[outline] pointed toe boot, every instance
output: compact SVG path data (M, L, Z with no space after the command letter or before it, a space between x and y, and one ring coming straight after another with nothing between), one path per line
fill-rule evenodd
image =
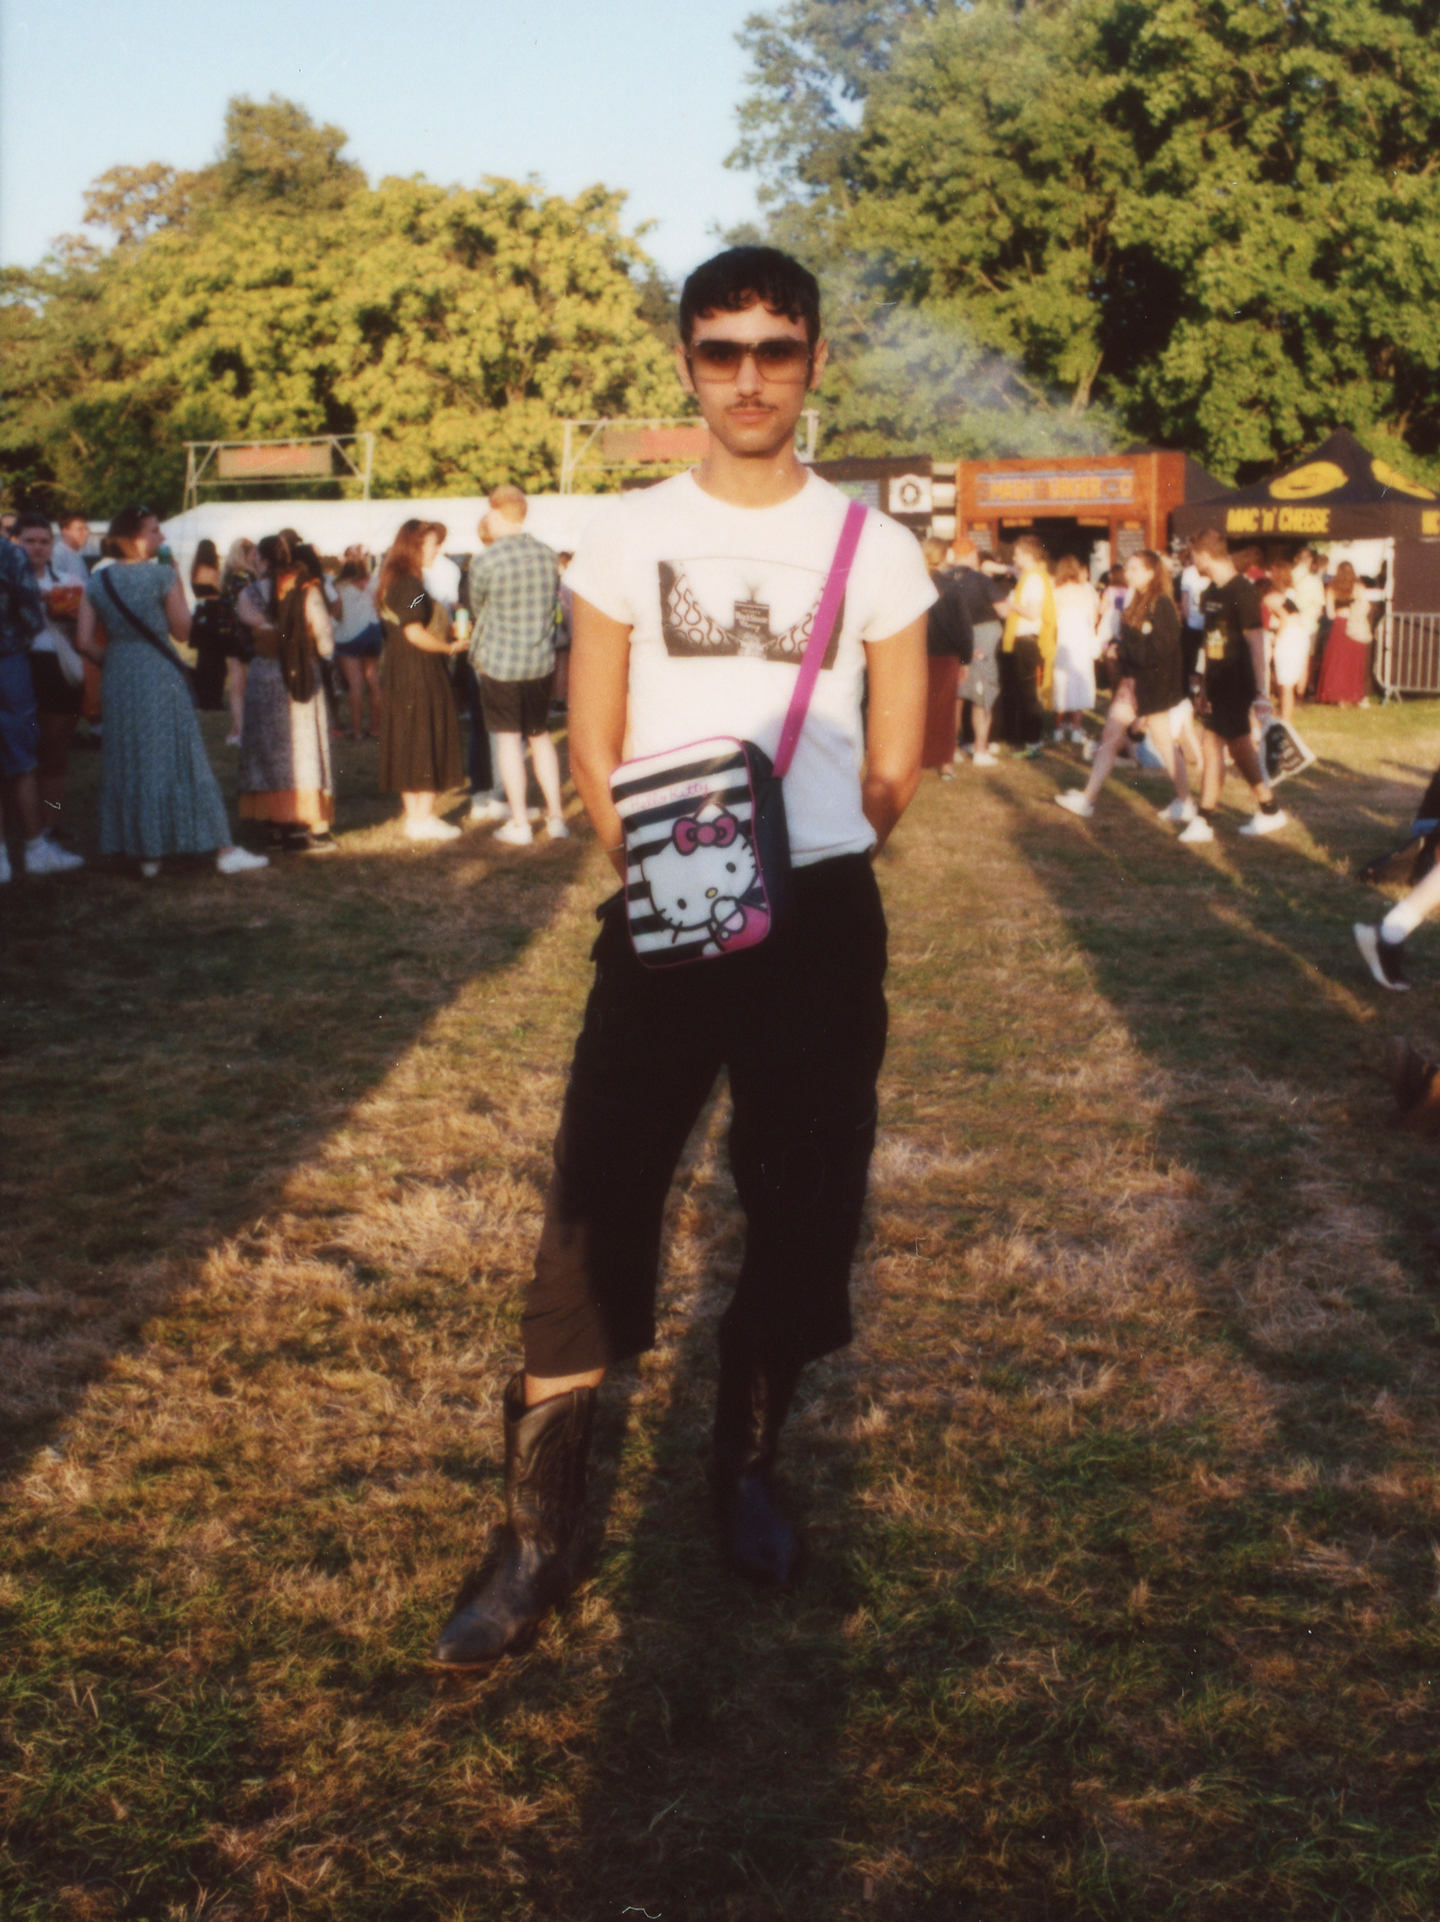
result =
M725 1547L734 1569L755 1582L778 1587L791 1587L800 1573L802 1550L796 1529L775 1498L771 1480L780 1434L801 1370L799 1365L767 1360L722 1326L720 1376L710 1483Z
M586 1466L595 1405L595 1389L579 1388L526 1408L522 1373L509 1382L504 1399L506 1518L500 1561L483 1590L448 1622L432 1652L432 1662L453 1669L483 1668L527 1648L544 1616L567 1595L577 1579L583 1550Z

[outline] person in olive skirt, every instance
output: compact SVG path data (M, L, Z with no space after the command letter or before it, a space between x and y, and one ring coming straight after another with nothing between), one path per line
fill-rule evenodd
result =
M382 564L376 584L376 607L384 629L379 776L381 791L401 793L406 836L418 842L454 839L461 831L436 813L439 796L463 784L465 773L459 728L448 668L449 655L462 651L467 643L452 639L450 615L426 590L422 576L440 550L446 531L442 524L411 519L404 522Z

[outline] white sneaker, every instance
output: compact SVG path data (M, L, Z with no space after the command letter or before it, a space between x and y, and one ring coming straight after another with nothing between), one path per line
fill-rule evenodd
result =
M549 838L556 840L569 838L570 831L562 815L546 817L546 828Z
M12 871L7 847L0 840L0 886L9 884L12 879Z
M1181 842L1187 845L1197 845L1211 843L1215 838L1213 830L1208 822L1198 812L1177 838Z
M1160 819L1176 825L1186 825L1195 819L1198 811L1197 806L1193 799L1182 800L1177 797L1168 806L1157 810Z
M493 796L477 796L472 799L468 819L471 824L481 826L496 825L511 818L507 804Z
M533 830L528 821L520 822L511 819L497 829L493 838L497 842L512 846L530 846L534 840Z
M1086 820L1094 815L1094 803L1086 801L1083 790L1073 789L1055 795L1053 798L1056 804L1070 813Z
M1288 818L1283 810L1277 809L1274 813L1268 814L1258 811L1237 832L1244 837L1259 837L1279 831L1288 825Z
M417 841L443 842L458 838L461 832L460 828L436 815L431 815L405 823L406 837Z
M1087 737L1082 749L1082 759L1088 764L1094 761L1097 743Z
M24 870L29 875L43 875L74 871L84 866L83 858L68 852L42 834L33 841L27 841L24 850Z
M999 764L998 756L988 750L977 750L971 757L972 766L980 768L990 768Z
M253 853L237 845L218 853L216 857L216 870L223 875L230 875L261 870L269 866L268 857Z

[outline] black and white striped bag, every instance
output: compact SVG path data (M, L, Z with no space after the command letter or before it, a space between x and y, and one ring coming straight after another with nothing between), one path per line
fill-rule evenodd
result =
M774 761L752 742L722 736L621 763L610 776L611 794L625 833L627 920L635 952L643 965L657 968L714 958L756 946L784 919L790 900L790 857L783 787L841 602L865 515L864 506L851 502L821 597Z

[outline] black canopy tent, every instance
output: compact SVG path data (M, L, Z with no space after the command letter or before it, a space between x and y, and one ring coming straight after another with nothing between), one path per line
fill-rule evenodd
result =
M1378 628L1374 674L1387 693L1440 693L1440 493L1405 475L1369 452L1351 432L1339 428L1315 449L1266 480L1176 508L1171 517L1172 534L1183 541L1207 526L1217 527L1234 541L1283 542L1382 540L1388 543L1384 614Z

